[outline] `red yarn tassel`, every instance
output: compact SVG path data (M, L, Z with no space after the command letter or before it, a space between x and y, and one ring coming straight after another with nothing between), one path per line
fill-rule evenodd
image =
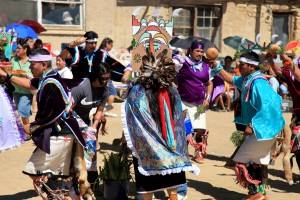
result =
M170 113L170 119L172 127L173 135L174 135L174 139L176 139L176 136L174 128L175 127L174 124L172 109L171 109L169 96L166 89L164 89L164 96L167 103L168 108Z
M163 99L164 93L163 89L159 88L159 99L158 97L159 104L160 118L161 122L162 136L165 141L166 141L167 138L166 123L164 109L164 103Z

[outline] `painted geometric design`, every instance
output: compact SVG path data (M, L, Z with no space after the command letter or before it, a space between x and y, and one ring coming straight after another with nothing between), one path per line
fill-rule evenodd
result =
M136 16L132 15L132 32L133 38L131 43L133 48L132 51L132 67L133 71L138 71L142 64L141 60L144 55L146 55L146 47L152 52L155 57L164 49L169 49L168 55L171 56L171 51L169 48L169 42L172 36L173 27L174 23L173 22L173 17L170 21L166 21L163 19L157 19L153 17L149 22L144 18L141 19L140 22L136 18Z

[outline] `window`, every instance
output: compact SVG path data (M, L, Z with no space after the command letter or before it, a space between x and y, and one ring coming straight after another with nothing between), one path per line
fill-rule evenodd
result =
M26 19L37 20L37 2L25 0L0 0L0 26L2 27L11 24L20 20Z
M85 0L0 0L0 26L5 26L13 23L17 21L25 19L36 20L45 26L50 27L55 27L68 28L72 27L79 28L83 28L83 23L84 15L83 17L84 4Z
M174 26L173 28L174 36L178 35L182 35L187 36L193 35L193 8L184 8L181 12L180 10L180 15L174 17ZM172 8L175 9L177 8Z
M278 36L278 40L280 40L283 42L283 46L284 46L290 41L291 25L291 19L292 15L288 13L273 13L273 18L272 31L272 35L275 34L279 35Z
M215 6L200 6L196 7L186 7L180 12L179 16L174 17L174 35L180 35L189 36L194 35L211 40L216 46L220 46L220 31L221 11L221 7ZM173 7L173 10L177 8L179 7Z
M209 39L214 42L217 46L219 46L220 40L220 14L221 8L219 7L213 7L203 6L197 8L197 27L196 34L204 38Z
M82 14L83 6L83 0L57 0L53 1L49 0L41 0L41 12L39 18L39 20L42 24L50 26L82 26L83 22L82 18L83 18Z

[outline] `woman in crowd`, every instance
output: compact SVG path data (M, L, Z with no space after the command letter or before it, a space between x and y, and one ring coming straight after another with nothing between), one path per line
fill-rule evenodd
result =
M73 75L71 71L67 66L66 68L66 63L59 54L56 58L56 61L57 71L60 75L62 78L69 79L73 79Z
M109 90L109 95L106 107L106 111L104 113L105 116L113 117L117 117L117 114L116 114L112 112L113 108L113 105L114 99L117 94L117 92L112 82L112 80L109 80L108 86ZM108 52L112 49L113 45L113 40L110 38L107 37L103 39L99 48L103 53L103 60L101 61L105 62L106 61L106 57L110 54Z
M31 108L33 96L32 92L30 90L26 89L14 84L15 89L13 93L13 98L17 107L18 113L21 118L23 125L29 124L29 117L32 115ZM26 78L31 78L32 76L30 69L30 64L28 55L29 53L30 48L29 46L24 39L20 39L17 46L16 53L16 57L12 58L11 60L12 66L12 70L22 70L27 74L22 75L28 77Z

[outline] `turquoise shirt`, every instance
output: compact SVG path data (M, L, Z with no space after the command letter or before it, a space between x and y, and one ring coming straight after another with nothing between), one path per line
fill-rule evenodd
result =
M19 57L15 57L10 60L10 61L12 65L12 69L15 70L23 70L27 73L30 73L31 75L30 64L29 60L28 60L22 65L21 65ZM31 91L23 88L17 85L13 84L15 88L15 89L14 93L29 94L31 94Z
M258 140L269 140L275 137L283 128L285 121L282 115L281 106L282 100L280 96L271 88L268 82L264 79L259 78L250 83L255 77L263 75L258 71L245 77L241 76L233 76L233 82L241 91L241 105L242 109L240 121L240 124L249 125L247 124L252 123L254 132ZM249 94L248 100L246 100L247 90L248 92L247 86L251 83Z

